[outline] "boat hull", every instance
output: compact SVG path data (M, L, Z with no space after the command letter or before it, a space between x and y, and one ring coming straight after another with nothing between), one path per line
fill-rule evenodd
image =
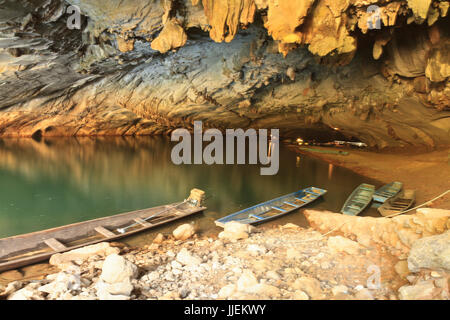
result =
M234 221L245 224L257 225L283 216L309 204L327 193L327 190L311 187L271 200L237 212L217 220L215 222L216 226L223 227L228 222Z
M341 210L342 214L355 216L358 215L368 207L372 200L375 189L374 185L366 184L362 184L356 188L349 197L346 201L344 205Z
M403 184L400 182L393 182L386 185L375 191L374 195L373 196L373 200L377 202L383 203L389 199L395 196L402 190Z
M90 245L106 241L114 241L187 217L205 210L205 207L194 207L187 203L175 203L175 204L140 210L73 224L41 231L0 239L0 272L44 261L48 259L55 253L60 253ZM123 233L118 232L117 229L128 226L133 223L137 225ZM162 211L167 211L147 221L143 220Z
M415 201L415 190L404 190L394 197L387 200L383 205L378 208L380 214L385 217L395 214L397 214L409 209L414 205Z

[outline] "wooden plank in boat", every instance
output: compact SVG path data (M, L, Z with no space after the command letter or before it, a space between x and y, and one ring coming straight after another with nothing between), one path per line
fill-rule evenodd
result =
M112 232L101 226L97 227L94 230L107 238L110 238L115 236L116 235Z
M292 203L285 201L284 203L290 206L294 207L298 207L299 206Z
M55 251L60 251L67 250L67 247L63 244L54 238L51 238L46 240L43 242Z
M141 225L145 227L149 227L153 225L152 224L140 218L135 218L134 221Z

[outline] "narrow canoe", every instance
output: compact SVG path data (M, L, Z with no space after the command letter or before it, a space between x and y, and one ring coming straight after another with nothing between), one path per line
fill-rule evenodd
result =
M326 190L314 187L310 187L266 202L265 202L243 210L224 217L215 221L216 225L222 227L228 222L234 221L246 224L257 224L271 220L287 214L304 206L316 200L328 192Z
M401 192L396 196L387 200L383 205L378 208L379 213L383 216L391 216L389 215L400 213L410 208L414 205L416 196L415 194L415 190L410 190L408 189Z
M373 195L375 191L375 187L372 185L363 183L355 189L346 201L340 212L347 215L351 215L355 216L361 213L369 205L372 200Z
M373 196L373 201L384 203L386 200L395 196L402 190L403 186L404 185L400 182L394 182L387 184L376 190Z
M50 229L6 238L0 239L0 272L47 260L54 254L63 252L105 241L114 241L143 231L148 230L191 215L204 211L205 207L197 206L186 199L185 201L168 205L125 213Z

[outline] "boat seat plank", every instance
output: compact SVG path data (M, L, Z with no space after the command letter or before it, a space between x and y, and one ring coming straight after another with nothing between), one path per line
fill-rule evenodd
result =
M140 218L136 218L135 220L134 218L134 221L141 225L145 227L149 227L153 225L153 224L150 223Z
M303 199L299 198L296 197L295 199L299 201L305 202Z
M286 201L284 203L290 206L297 207L299 206L297 205L296 205L290 202Z
M285 212L287 211L276 206L272 206L273 209L283 212Z
M265 219L259 216L254 214L250 214L249 217L251 218L255 218L259 220L262 220Z
M49 246L49 247L55 251L62 251L67 249L67 247L63 244L54 238L51 238L46 240L45 239L44 243Z
M115 236L115 234L109 230L101 226L97 227L94 230L100 234L106 237L106 238L110 238Z

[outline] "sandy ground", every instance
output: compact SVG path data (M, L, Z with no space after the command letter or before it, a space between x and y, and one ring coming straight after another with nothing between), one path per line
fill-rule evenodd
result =
M344 150L350 153L346 156L342 155L326 154L311 152L306 152L310 155L336 165L348 168L360 174L382 182L388 183L394 181L398 181L403 182L404 188L416 190L416 206L432 199L450 189L450 149L443 150L420 154L402 153L389 154L366 151L354 149L347 149L324 147L314 147L315 149L332 150ZM442 208L446 209L450 208L450 193L428 206L435 208ZM293 151L300 152L298 148L290 147Z

